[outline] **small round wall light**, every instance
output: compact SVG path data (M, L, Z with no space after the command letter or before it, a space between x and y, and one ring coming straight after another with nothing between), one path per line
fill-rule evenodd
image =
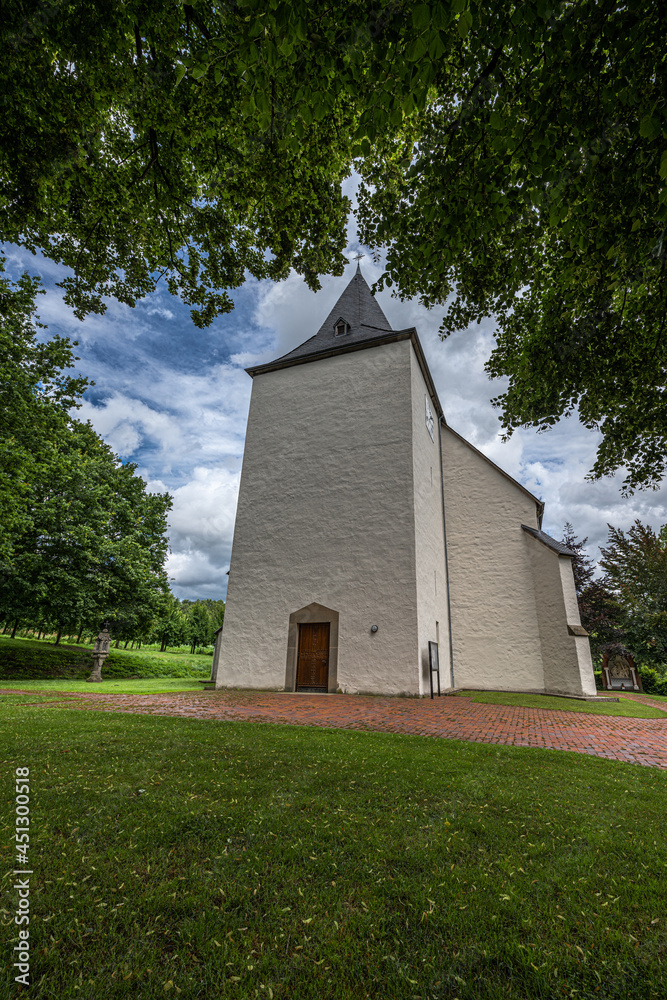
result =
M378 630L378 626L376 625L372 625L370 630L372 634L373 633L376 633Z

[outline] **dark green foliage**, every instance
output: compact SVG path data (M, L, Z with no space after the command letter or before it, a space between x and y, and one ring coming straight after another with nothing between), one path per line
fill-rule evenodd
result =
M667 68L663 40L667 32L667 7L657 0L623 3L588 0L545 3L541 0L473 2L418 6L429 12L441 7L445 22L459 9L464 38L457 40L450 24L420 23L421 64L415 65L415 83L433 68L431 100L417 123L386 131L360 167L364 183L360 198L360 237L368 246L387 246L387 271L379 285L394 285L402 296L420 296L426 305L449 305L442 327L443 335L495 314L500 331L487 370L494 377L509 377L509 386L497 399L507 436L518 426L550 427L562 416L577 410L584 425L603 433L592 475L598 478L627 465L626 489L658 484L664 471L667 442L665 393L667 288L665 225L667 221Z
M168 646L177 646L183 644L187 641L187 619L180 602L170 593L165 595L159 606L158 612L153 621L151 636L153 640L159 642L162 653L166 650Z
M592 559L584 553L587 537L579 541L570 522L566 522L562 540L575 554L571 561L581 622L584 628L588 631L592 658L596 661L606 652L627 652L623 644L625 633L625 611L606 580L593 578L595 566Z
M667 895L663 772L571 753L470 744L416 737L227 722L213 723L81 711L16 703L1 709L0 756L6 774L23 765L31 768L31 939L34 943L31 993L67 1000L182 997L342 1000L436 998L440 1000L559 1000L563 997L644 1000L664 998ZM6 991L13 975L5 962ZM4 909L14 909L9 888Z
M667 8L657 0L552 0L449 0L445 3L281 0L267 4L183 4L162 0L146 4L8 0L0 24L0 234L73 269L62 285L78 315L103 310L105 294L132 305L164 276L169 290L193 306L193 319L201 327L233 307L229 293L249 275L280 280L293 268L316 290L320 273L342 273L347 210L340 188L355 161L363 179L358 212L362 242L388 255L383 284L441 307L456 293L443 322L443 334L496 314L501 329L487 370L511 381L498 401L508 436L517 426L547 427L576 408L586 426L603 430L594 477L628 466L627 489L659 482L667 449L667 409L664 405L667 222L666 73Z
M205 603L198 601L189 606L186 613L187 623L187 633L191 648L193 654L198 646L206 646L211 645L214 641L214 628L210 613Z
M3 276L4 260L0 257L0 565L11 559L14 537L32 526L35 501L32 485L36 478L44 478L51 473L51 454L66 434L68 425L68 410L76 406L88 383L87 379L67 374L77 360L72 349L75 345L59 335L41 343L37 341L37 332L44 328L35 315L35 297L41 291L38 279L25 274L14 284Z
M350 130L356 120L354 103L328 84L332 52L322 68L299 23L306 15L309 31L338 29L337 15L305 4L280 4L276 13L203 3L187 5L165 0L143 5L111 0L103 6L88 2L42 4L39 0L11 1L3 9L0 37L4 57L0 77L0 168L3 180L0 207L3 238L40 250L75 272L63 281L66 299L80 316L91 310L103 312L105 294L132 305L164 276L169 290L191 305L194 322L201 327L233 307L228 290L241 284L247 272L258 278L284 278L293 266L316 289L318 272L342 273L345 224L349 203L339 189L349 164ZM323 91L319 103L304 107L312 92ZM208 76L197 63L214 63ZM356 20L366 17L359 3Z
M600 563L606 574L606 582L624 611L624 641L638 662L651 665L667 663L667 524L656 534L651 527L637 519L628 531L624 532L609 525L609 540L607 548L601 548L602 556Z
M640 670L642 685L644 693L652 695L658 695L663 697L667 697L667 677L664 664L658 669L642 666Z
M596 661L606 652L626 653L626 614L621 602L614 594L604 579L592 581L578 597L579 612L583 627L588 631L592 656Z

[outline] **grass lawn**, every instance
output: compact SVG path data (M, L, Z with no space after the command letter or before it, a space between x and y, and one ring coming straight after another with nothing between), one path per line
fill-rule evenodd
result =
M401 735L71 711L48 703L24 706L17 700L0 702L0 754L6 776L3 833L6 996L14 995L9 955L16 938L13 843L14 824L12 776L16 767L30 767L31 994L40 998L267 998L348 998L468 1000L556 1000L564 997L649 1000L667 995L667 853L664 836L665 772L556 751L492 746Z
M457 693L456 697L470 697L474 702L491 704L512 705L535 708L551 709L600 715L645 718L665 718L665 713L660 710L626 698L618 702L598 703L545 695L502 692L461 691Z
M15 638L0 635L0 688L6 681L17 682L26 679L41 679L45 680L62 679L85 681L92 668L91 646L83 645L56 644L43 640ZM102 674L107 679L165 677L198 679L210 676L212 656L177 652L161 653L155 650L118 650L113 647L104 663Z
M99 683L89 683L84 680L22 680L4 680L0 677L0 690L18 689L43 693L62 692L108 693L121 694L168 693L200 691L204 689L198 679L183 677L172 678L166 677L156 678L152 677L137 679L109 679ZM0 699L5 698L0 694Z

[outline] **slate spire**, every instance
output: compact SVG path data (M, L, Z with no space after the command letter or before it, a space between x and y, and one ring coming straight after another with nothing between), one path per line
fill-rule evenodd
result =
M350 332L355 333L361 329L389 331L392 329L381 308L373 296L357 261L357 270L318 332L317 336L330 330L334 335L334 326L339 318L345 319L350 328Z
M303 358L339 347L344 348L349 345L381 338L392 332L392 328L364 278L357 260L357 270L316 334L277 361L281 362Z

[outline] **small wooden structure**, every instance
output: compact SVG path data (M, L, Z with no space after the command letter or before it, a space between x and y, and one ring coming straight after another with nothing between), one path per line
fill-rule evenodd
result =
M624 655L617 653L613 654L605 653L603 657L602 670L602 681L604 690L620 690L643 691L641 678L633 658L630 654Z

